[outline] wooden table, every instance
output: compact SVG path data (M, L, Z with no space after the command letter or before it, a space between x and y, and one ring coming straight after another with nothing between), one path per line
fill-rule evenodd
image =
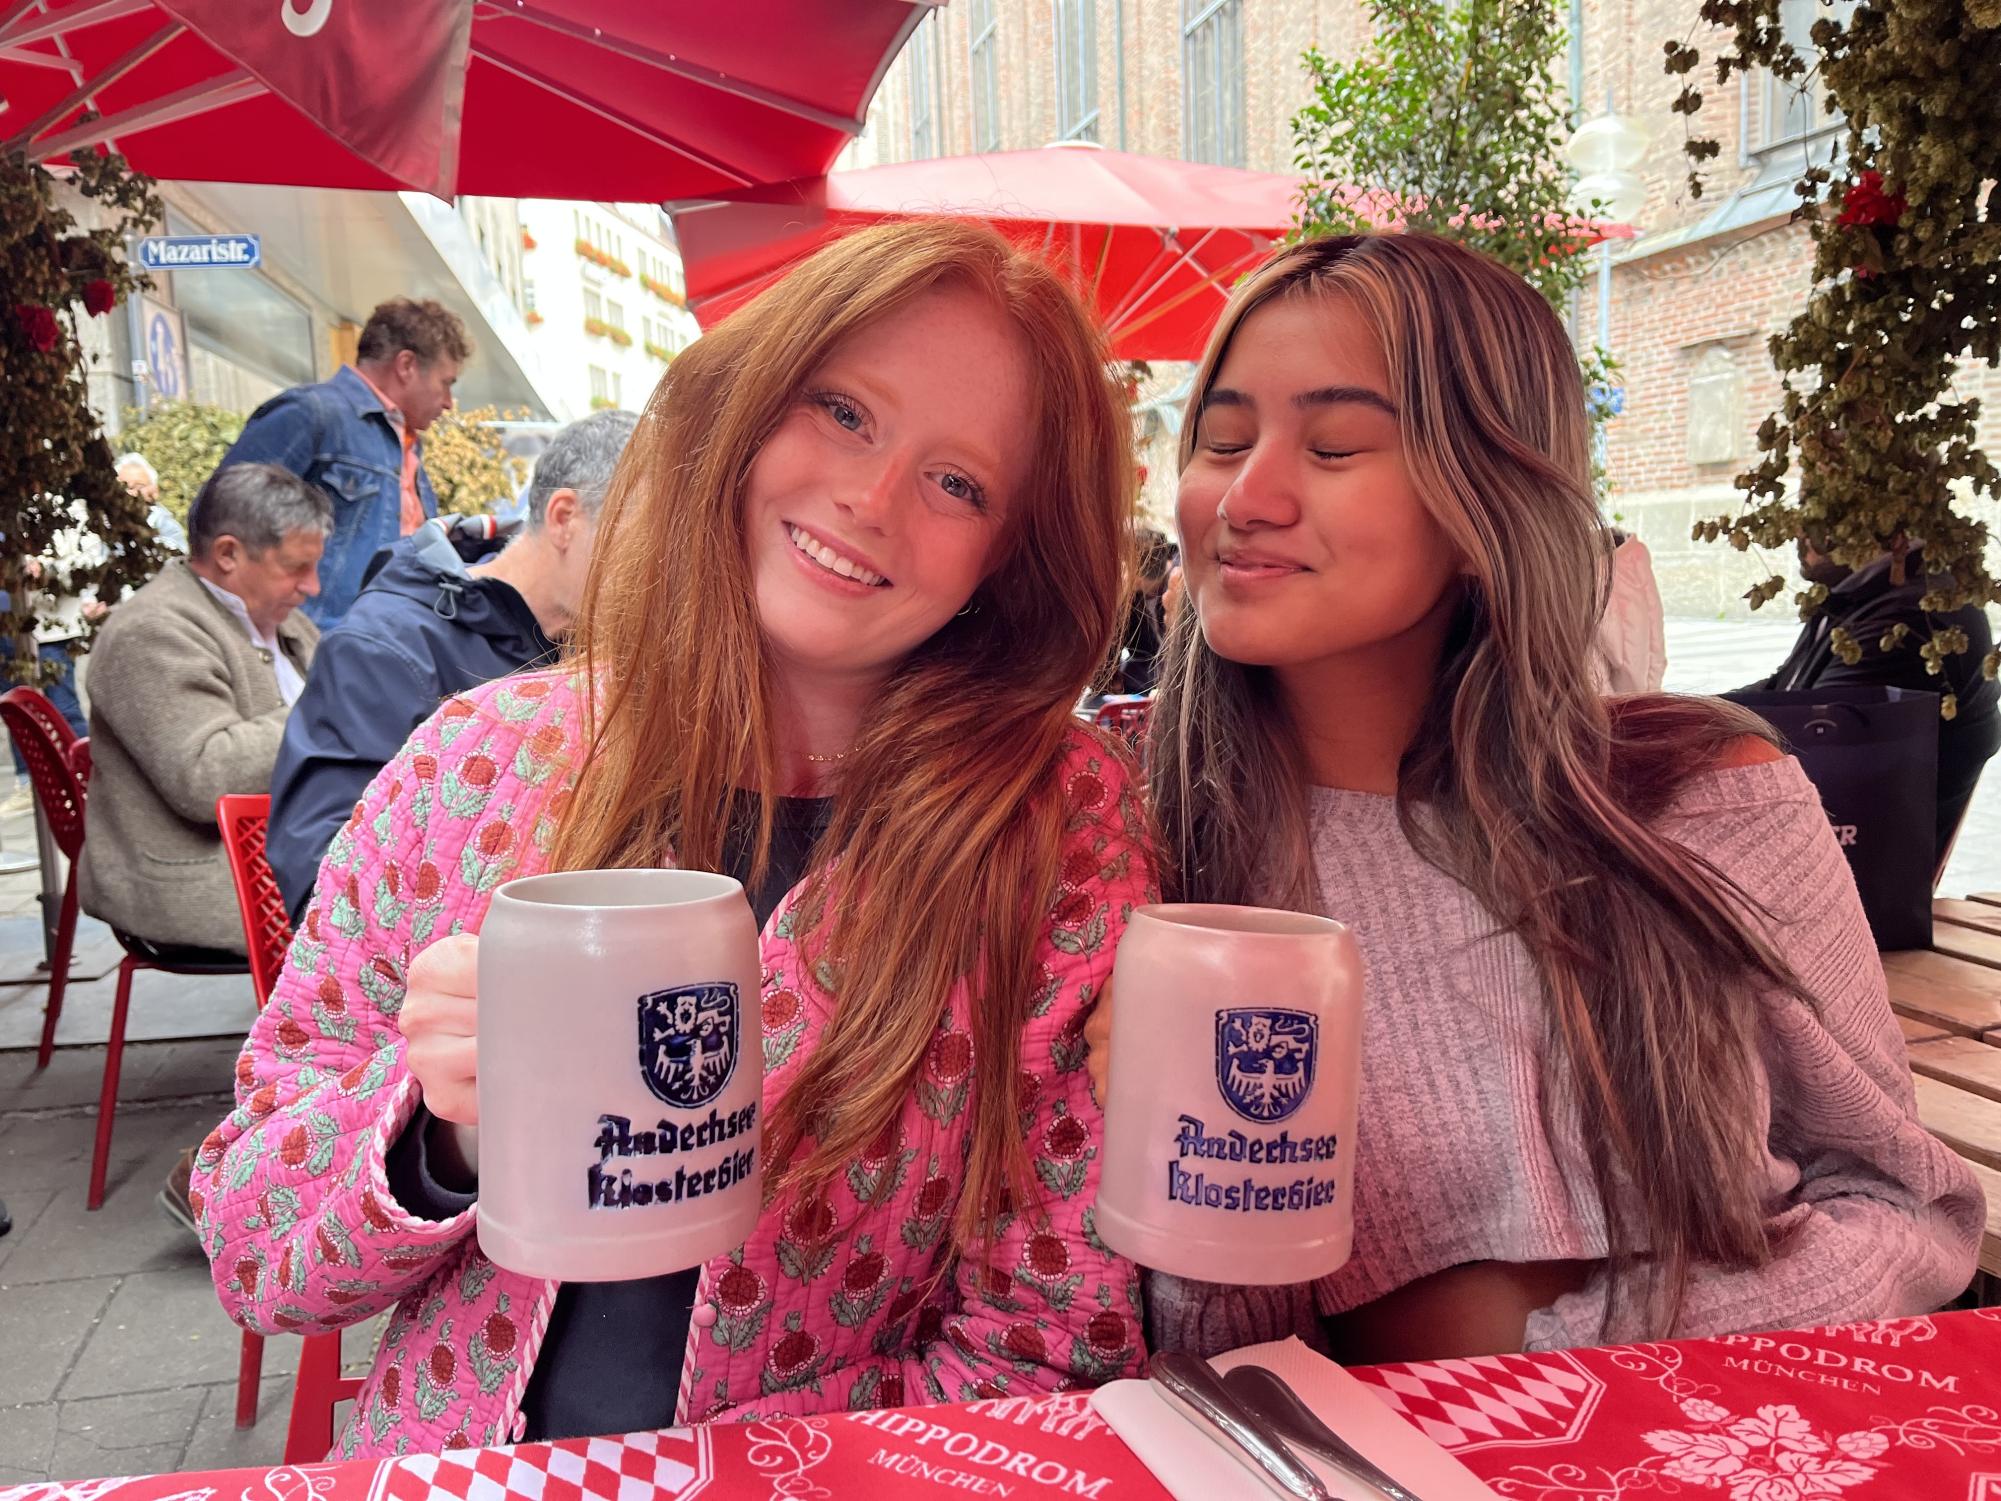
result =
M1979 1263L1987 1278L2001 1278L2001 893L1977 893L1964 900L1940 898L1934 902L1934 935L1931 949L1883 953L1892 1006L1904 1032L1916 1082L1918 1111L1926 1127L1970 1163L1988 1198L1988 1222Z

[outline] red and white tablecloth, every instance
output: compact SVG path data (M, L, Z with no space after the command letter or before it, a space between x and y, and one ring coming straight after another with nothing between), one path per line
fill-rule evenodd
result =
M2001 1308L1797 1332L1380 1367L1355 1372L1420 1430L1457 1455L1501 1496L1526 1501L1618 1501L1678 1497L1748 1501L2001 1501ZM1006 1496L1023 1501L1164 1501L1165 1493L1078 1393L464 1451L394 1460L50 1483L0 1489L0 1501L688 1501L698 1496L784 1501L932 1501L946 1495Z

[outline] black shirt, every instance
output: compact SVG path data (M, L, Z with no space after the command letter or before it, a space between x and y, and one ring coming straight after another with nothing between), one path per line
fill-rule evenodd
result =
M700 1268L641 1280L562 1283L522 1402L523 1442L652 1430L672 1426ZM745 796L723 852L724 873L742 881L760 929L800 879L831 810L831 799L779 799L765 878L753 888L750 878L755 802ZM387 1176L393 1196L411 1212L442 1220L473 1206L478 1192L458 1192L437 1181L428 1165L425 1138L432 1118L421 1106L387 1157Z

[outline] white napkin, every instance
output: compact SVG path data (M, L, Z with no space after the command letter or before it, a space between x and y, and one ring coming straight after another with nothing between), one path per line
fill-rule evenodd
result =
M1327 1425L1423 1501L1499 1501L1494 1492L1456 1459L1409 1424L1344 1369L1292 1338L1226 1353L1210 1362L1220 1373L1244 1364L1260 1364L1283 1378ZM1165 1401L1149 1381L1125 1379L1102 1387L1093 1395L1092 1406L1178 1501L1270 1501L1274 1490ZM1382 1501L1381 1493L1295 1446L1294 1453L1314 1470L1339 1501Z

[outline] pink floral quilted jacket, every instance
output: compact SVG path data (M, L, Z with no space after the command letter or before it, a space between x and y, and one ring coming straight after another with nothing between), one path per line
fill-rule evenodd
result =
M326 855L313 905L237 1065L237 1107L201 1147L192 1191L223 1305L239 1324L264 1333L332 1331L396 1308L338 1448L343 1456L374 1456L511 1440L558 1285L500 1270L477 1250L473 1209L445 1222L413 1217L389 1193L384 1159L420 1102L397 1023L410 957L441 935L478 930L497 884L541 866L559 814L578 696L564 679L548 674L507 679L446 703L374 781ZM1082 1026L1132 907L1153 898L1139 810L1123 753L1080 726L1058 770L1070 813L1061 888L1053 895L1042 950L1044 982L1021 1044L1022 1123L1043 1198L1013 1219L985 1264L956 1261L937 1278L961 1181L973 1063L966 986L939 1000L939 1032L895 1130L847 1167L833 1203L775 1202L745 1246L702 1270L680 1393L680 1420L738 1419L973 1398L1102 1382L1133 1371L1142 1354L1137 1270L1099 1242L1092 1225L1100 1115L1087 1090ZM813 1047L834 1002L796 958L787 899L764 930L762 1024L769 1097L775 1097Z

